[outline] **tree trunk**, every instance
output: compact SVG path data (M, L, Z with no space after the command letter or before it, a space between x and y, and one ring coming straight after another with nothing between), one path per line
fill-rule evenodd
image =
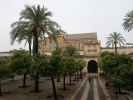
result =
M115 48L115 55L117 55L117 42L114 42Z
M33 56L37 56L38 54L38 36L36 32L33 37Z
M74 76L75 76L74 82L75 81L77 80L77 71Z
M80 76L78 71L77 73L77 81L78 81Z
M57 82L60 82L61 81L60 76L57 76Z
M54 100L58 100L56 90L55 82L54 81L54 77L52 75L51 78L53 89Z
M121 88L119 86L118 91L119 95L121 92Z
M29 48L29 54L32 55L31 52L32 54L31 47L31 40L28 40Z
M2 81L0 79L0 96L2 96Z
M79 72L77 72L77 82L79 80L80 76Z
M24 72L23 79L23 85L22 86L23 88L26 87L26 78L27 74L25 73Z
M39 73L37 71L35 78L35 92L39 92Z
M65 78L66 75L64 73L63 82L63 89L66 90Z
M82 76L82 70L80 70L80 79L84 78Z
M71 73L69 76L69 83L71 86Z

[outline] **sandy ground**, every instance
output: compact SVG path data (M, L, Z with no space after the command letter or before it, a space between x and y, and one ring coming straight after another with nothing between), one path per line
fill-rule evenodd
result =
M40 90L42 90L38 93L36 93L32 92L34 83L33 82L32 80L28 79L27 85L29 86L26 88L19 88L19 87L22 83L22 81L20 80L10 81L6 83L3 84L3 89L4 93L3 96L0 96L0 100L53 100L52 92L53 94L52 89L51 80L45 79L41 79L40 82ZM73 82L73 85L69 86L71 85L67 85L67 90L65 91L62 89L63 85L62 87L63 82L57 82L56 85L57 89L57 93L59 97L59 100L66 100L68 96L69 97L72 96L75 91L76 91L77 87L81 84L82 80L81 80L77 82Z

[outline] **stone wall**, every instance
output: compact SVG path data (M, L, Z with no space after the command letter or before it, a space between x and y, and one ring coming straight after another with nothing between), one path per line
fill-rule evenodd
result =
M118 48L118 50L117 50L119 54L129 54L129 55L133 53L133 47L124 47L122 48ZM114 49L112 48L101 48L101 52L107 51L110 52L114 52Z

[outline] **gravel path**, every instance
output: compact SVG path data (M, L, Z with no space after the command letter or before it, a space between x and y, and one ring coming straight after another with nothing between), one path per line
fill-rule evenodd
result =
M99 96L100 100L106 100L106 98L102 88L100 85L99 80L97 80L98 88Z
M93 92L93 80L91 80L90 85L90 87L87 100L94 100L93 95L94 95Z

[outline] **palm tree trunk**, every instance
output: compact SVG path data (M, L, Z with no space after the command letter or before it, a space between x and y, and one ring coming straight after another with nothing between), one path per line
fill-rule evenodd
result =
M38 54L38 36L36 32L33 37L33 56L37 56Z
M29 48L29 53L31 56L32 51L31 50L31 40L28 40Z
M115 48L115 55L117 55L117 44L118 43L114 42Z
M52 75L51 78L53 89L54 100L58 100L56 90L55 82L54 81L54 77Z

